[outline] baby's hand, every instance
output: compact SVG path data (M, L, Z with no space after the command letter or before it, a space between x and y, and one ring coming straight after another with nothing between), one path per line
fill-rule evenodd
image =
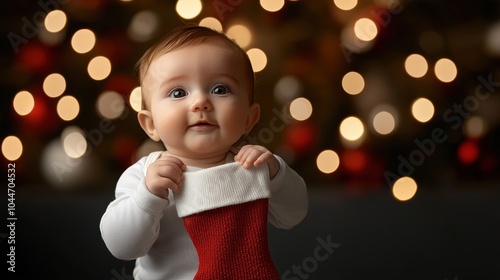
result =
M157 196L162 198L167 199L169 193L168 189L170 189L174 192L178 192L183 176L183 172L185 169L185 164L179 159L175 157L163 154L160 158L150 165L147 171L145 180L146 186L150 192Z
M244 145L240 150L234 158L235 161L240 163L244 168L250 168L253 166L259 166L263 164L267 164L269 169L270 179L272 179L276 175L279 170L279 163L272 153L264 147L257 145Z

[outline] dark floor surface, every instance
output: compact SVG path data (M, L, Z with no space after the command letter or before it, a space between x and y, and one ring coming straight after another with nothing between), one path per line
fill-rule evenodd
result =
M420 190L412 200L402 203L395 200L387 190L355 195L344 191L316 188L310 189L310 209L307 217L301 224L290 230L280 230L270 227L271 253L283 279L295 280L302 279L319 280L340 279L426 279L431 280L500 279L500 187L474 188L431 191ZM0 279L78 279L130 280L134 263L117 260L107 250L100 236L98 222L113 194L108 193L77 195L43 195L28 192L17 194L16 249L16 273L10 273ZM6 255L7 249L6 229L0 231L3 269L7 273Z

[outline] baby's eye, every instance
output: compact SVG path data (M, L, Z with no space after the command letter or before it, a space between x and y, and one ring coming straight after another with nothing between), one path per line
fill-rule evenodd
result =
M186 90L180 89L175 89L170 92L170 97L175 98L181 98L186 96L188 94L184 91Z
M212 94L220 95L224 95L230 93L230 91L228 87L223 85L216 85L211 91Z

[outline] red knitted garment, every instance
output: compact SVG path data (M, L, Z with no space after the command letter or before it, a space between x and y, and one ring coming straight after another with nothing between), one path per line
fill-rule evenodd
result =
M268 280L281 279L271 259L268 245L267 230L268 199L264 198L239 204L226 206L201 212L184 217L184 223L197 251L199 259L199 268L194 278L196 280L243 280L248 279Z

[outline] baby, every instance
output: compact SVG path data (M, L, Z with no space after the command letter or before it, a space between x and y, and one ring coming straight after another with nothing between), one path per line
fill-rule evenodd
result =
M254 100L254 76L250 60L244 51L224 34L205 27L186 26L177 29L149 49L139 61L139 75L143 97L143 108L138 115L140 125L151 139L162 142L166 149L164 152L155 152L140 160L125 171L117 183L114 200L109 205L101 220L100 229L107 247L115 257L126 260L137 259L133 277L140 280L163 279L280 279L272 263L267 243L267 221L279 228L291 228L300 222L307 213L308 201L305 183L281 158L260 145L246 145L237 150L236 145L250 133L260 116L260 107Z

